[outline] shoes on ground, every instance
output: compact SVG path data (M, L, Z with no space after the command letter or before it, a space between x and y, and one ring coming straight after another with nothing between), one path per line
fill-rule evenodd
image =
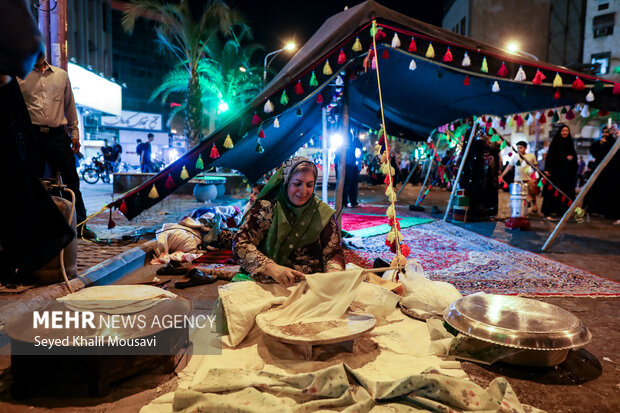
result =
M205 274L201 271L195 268L187 273L188 280L184 281L179 281L175 283L175 288L182 289L194 286L210 284L214 283L218 279L210 274Z
M188 269L179 265L179 264L174 261L171 261L162 267L156 270L156 274L159 275L185 275L188 271Z

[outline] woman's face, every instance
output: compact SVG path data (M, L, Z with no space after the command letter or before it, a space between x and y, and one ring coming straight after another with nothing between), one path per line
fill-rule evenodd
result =
M293 174L288 184L287 191L288 197L291 203L296 206L301 206L307 203L314 191L315 181L315 177L313 171L301 171Z
M569 136L570 132L568 127L567 126L563 126L561 130L561 137L563 138L567 138Z

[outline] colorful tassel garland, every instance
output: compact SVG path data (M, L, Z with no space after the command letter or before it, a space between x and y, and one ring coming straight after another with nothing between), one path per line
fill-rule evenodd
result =
M435 56L435 52L432 43L429 43L429 45L425 55L426 58L433 59Z
M391 43L391 47L394 48L399 48L401 45L401 43L397 33L394 33L393 39L392 39Z
M496 80L493 84L492 89L493 92L498 92L500 91L500 87L497 81Z
M220 157L220 155L215 143L214 143L211 150L210 157L210 158L215 159L216 159Z
M508 70L506 67L504 62L503 61L497 73L497 75L503 78L507 76L508 74Z
M557 88L554 94L554 99L560 99L561 95L560 94L559 88L558 90Z
M537 85L541 85L546 77L541 71L537 69L537 71L532 81L533 84Z
M268 99L264 106L264 112L267 113L272 113L274 110L275 109L273 103Z
M483 59L480 71L484 73L488 73L488 66L486 57L483 57Z
M309 85L312 87L317 87L318 85L318 81L316 75L314 71L312 71L311 80L310 78Z
M303 116L303 112L302 111L301 106L299 106L296 111L296 115L297 117L301 117Z
M318 93L317 96L316 101L318 104L322 104L323 102L323 98L321 93Z
M526 80L526 76L525 72L522 67L523 66L520 66L516 75L514 79L516 81L524 81Z
M409 65L409 70L415 70L417 67L416 63L414 59L412 59Z
M340 65L344 64L346 60L346 56L343 49L341 47L341 49L338 56L337 63Z
M463 66L461 67L467 67L471 66L471 61L469 56L467 52L465 52L461 65Z
M283 90L280 100L280 103L285 106L289 103L289 99L286 93L286 90Z
M382 54L382 58L384 59L388 59L389 58L389 54L387 49L384 49Z
M260 140L259 138L255 151L258 153L264 153L264 150L262 146L261 145Z
M149 198L154 199L160 198L157 190L154 184L153 184L151 189L148 195Z
M303 88L301 82L301 80L298 80L298 83L295 85L294 90L297 95L301 95L304 93Z
M274 125L273 123L274 128L279 128L280 126L279 119L276 117L274 121Z
M231 134L228 134L224 142L223 147L227 149L232 149L234 146L233 140L232 139L230 135Z
M585 89L585 85L582 80L578 77L577 76L575 80L572 84L572 88L576 90L583 90Z
M184 180L188 179L189 177L188 171L187 170L185 166L183 166L180 174L180 178Z
M259 125L262 121L260 117L255 112L252 119L252 125L255 126Z
M408 52L413 53L417 51L417 46L415 42L414 37L411 37L411 41L409 46L408 48Z
M326 60L325 64L323 68L323 74L327 76L332 75L333 73L332 69L329 63L329 60Z
M361 52L362 50L362 45L360 40L359 37L356 37L356 39L352 48L352 51L357 52Z
M593 93L591 89L586 96L586 98L585 98L587 102L591 102L595 100L594 94Z
M563 81L559 73L556 73L556 75L553 82L553 87L557 88L563 86Z
M470 79L468 75L466 75L466 77L464 79L464 84L465 86L469 86L470 84Z
M448 48L445 53L442 59L443 62L448 63L453 61L453 57L449 47Z
M128 213L128 208L124 200L121 203L120 208L119 206L119 211L125 215Z
M201 156L200 154L196 162L196 166L195 164L197 170L201 170L204 169L204 163Z

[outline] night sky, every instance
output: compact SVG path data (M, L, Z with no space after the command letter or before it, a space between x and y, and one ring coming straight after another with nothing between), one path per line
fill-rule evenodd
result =
M294 38L298 45L303 45L326 20L333 15L343 10L345 6L353 7L362 1L326 0L228 0L229 4L243 12L247 17L249 25L252 27L255 41L266 47L264 53L258 52L255 57L262 59L266 53L279 49L290 39ZM406 15L441 27L442 9L442 0L379 0L380 4ZM287 56L283 54L274 59L273 68L281 68L286 62Z

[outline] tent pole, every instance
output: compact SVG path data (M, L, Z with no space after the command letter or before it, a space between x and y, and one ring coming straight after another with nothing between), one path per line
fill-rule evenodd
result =
M452 189L448 204L444 216L443 221L447 221L448 214L452 205L453 199L456 192L456 189L459 183L460 177L464 168L465 162L467 158L471 145L473 141L473 137L478 125L477 121L473 121L472 130L469 137L468 143L463 154L455 180L452 186Z
M438 143L441 136L439 133L438 136L434 146L433 151L427 171L425 179L418 195L418 197L416 201L415 206L418 206L421 201L422 197L422 193L423 194L427 184L435 157Z
M415 163L413 167L408 175L406 179L399 190L397 194L396 199L398 201L400 195L405 187L408 183L410 179L413 174L419 163L419 158Z
M349 145L350 138L349 125L348 87L348 81L345 81L343 88L342 102L343 106L342 119L342 126L343 144L340 149L340 160L338 165L339 171L336 189L336 198L335 205L337 222L339 227L341 227L341 220L342 210L347 205L343 205L343 195L346 176L346 156Z
M328 149L327 124L326 113L326 109L324 106L322 109L322 163L323 167L322 172L322 201L328 204L328 189L330 165Z
M597 167L577 196L575 200L565 213L543 246L542 251L547 251L550 247L576 208L581 205L586 195L604 169L614 156L620 147L620 139L616 139L614 146L610 150L602 161Z

